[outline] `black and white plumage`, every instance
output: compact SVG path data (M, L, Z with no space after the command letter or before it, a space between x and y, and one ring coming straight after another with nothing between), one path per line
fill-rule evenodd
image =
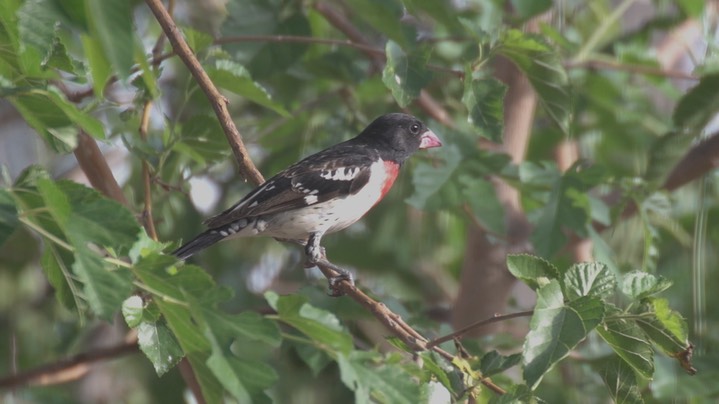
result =
M253 190L235 205L204 222L210 228L172 253L183 260L221 240L239 237L264 236L295 241L305 245L309 263L316 263L321 257L320 241L323 235L344 229L358 220L386 195L396 178L400 167L409 156L419 149L442 146L437 136L415 117L400 112L380 116L354 138L333 146L307 157L277 174Z

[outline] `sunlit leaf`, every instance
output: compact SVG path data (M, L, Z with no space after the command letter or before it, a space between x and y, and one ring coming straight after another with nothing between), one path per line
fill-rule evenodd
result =
M622 292L631 298L639 300L659 293L669 288L672 284L672 282L660 276L641 271L633 271L624 275L621 285Z
M507 266L510 273L533 289L536 290L547 285L550 281L559 279L560 273L558 269L549 262L539 257L526 254L511 254L507 256Z
M566 297L571 300L584 296L595 296L604 299L608 298L613 295L616 285L616 279L614 275L605 264L596 262L590 263L580 263L572 265L565 273L562 280L564 293Z
M565 304L559 283L556 279L537 290L537 302L523 349L524 379L532 389L536 388L546 372L562 359L602 321L604 314L604 303L596 297L585 296Z
M184 354L181 348L168 328L163 323L158 323L142 322L137 329L138 335L138 344L140 348L152 363L158 376L162 376L179 362L183 358Z

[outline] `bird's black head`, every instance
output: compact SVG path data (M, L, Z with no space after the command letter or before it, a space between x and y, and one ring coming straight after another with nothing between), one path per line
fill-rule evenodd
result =
M407 114L399 113L391 113L378 117L356 137L377 148L383 155L383 159L389 159L401 163L413 153L419 149L437 147L441 146L440 140L425 124L415 117Z

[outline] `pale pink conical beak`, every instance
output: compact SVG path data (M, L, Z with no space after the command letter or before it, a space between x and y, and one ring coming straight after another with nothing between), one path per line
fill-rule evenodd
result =
M434 132L430 130L426 130L420 137L421 143L420 141L419 149L424 149L438 147L442 146L442 143Z

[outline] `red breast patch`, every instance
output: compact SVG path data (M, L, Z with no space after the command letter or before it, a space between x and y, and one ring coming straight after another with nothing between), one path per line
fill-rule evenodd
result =
M388 193L396 179L398 175L400 166L395 162L389 161L385 161L384 166L386 174L386 177L381 189L381 195L380 200Z

